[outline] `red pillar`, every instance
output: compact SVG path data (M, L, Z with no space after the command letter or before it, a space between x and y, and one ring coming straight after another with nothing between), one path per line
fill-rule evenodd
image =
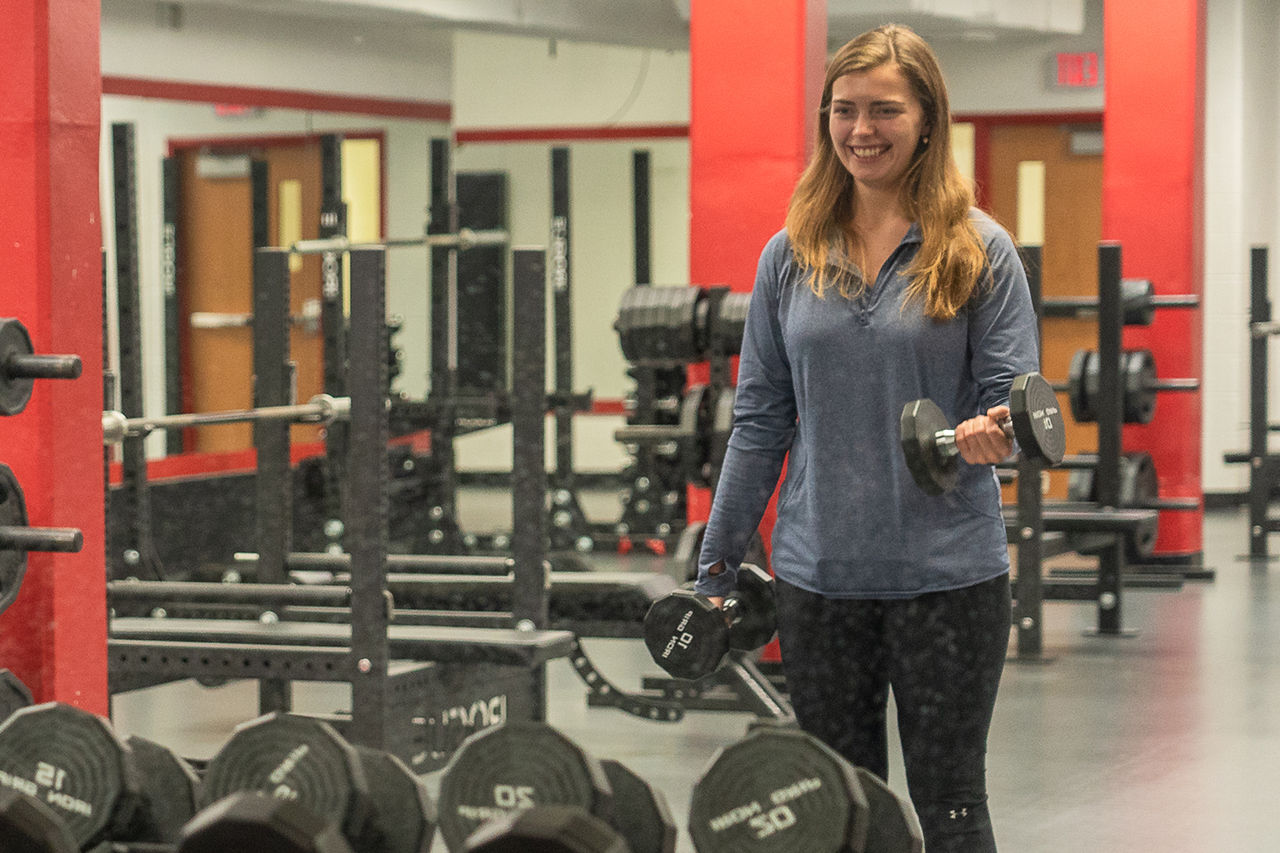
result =
M0 316L17 317L29 330L37 353L77 354L84 368L79 380L37 381L31 402L20 415L0 418L0 460L11 467L22 485L32 526L80 528L85 544L79 554L32 554L17 600L0 618L0 665L14 670L32 689L38 701L63 700L103 715L107 710L105 573L101 427L102 393L101 231L98 194L100 109L99 0L0 0L4 32L0 43L0 199L0 271Z
M1106 95L1103 168L1103 239L1122 243L1124 277L1150 278L1158 295L1203 294L1203 136L1206 17L1206 0L1166 0L1155 15L1146 0L1107 0L1104 12ZM1201 498L1201 394L1197 392L1158 393L1155 417L1150 425L1125 427L1124 446L1150 449L1159 475L1161 496ZM1202 310L1158 309L1153 326L1125 328L1125 347L1152 349L1160 378L1202 378L1203 327ZM1197 557L1202 551L1202 512L1168 511L1161 514L1157 554L1171 557Z
M734 291L751 291L759 254L768 238L782 227L791 193L809 154L826 61L826 0L696 0L691 7L690 33L691 122L690 127L690 272L692 282L700 286L727 285ZM692 490L689 505L689 520L706 519L710 507L706 490Z

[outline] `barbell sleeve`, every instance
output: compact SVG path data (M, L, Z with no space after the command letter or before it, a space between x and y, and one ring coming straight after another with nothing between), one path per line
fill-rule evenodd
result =
M81 551L83 544L83 535L81 530L74 528L47 528L8 525L0 527L0 550L12 550L28 552L44 552L75 553Z
M10 378L31 379L76 379L81 375L82 369L81 359L74 355L12 355L4 363L3 370Z

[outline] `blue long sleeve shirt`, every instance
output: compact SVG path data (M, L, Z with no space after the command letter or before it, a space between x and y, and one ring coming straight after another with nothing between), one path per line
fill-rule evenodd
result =
M1037 327L1024 270L1009 234L976 208L970 216L987 249L991 276L953 321L939 322L924 317L922 299L903 302L909 280L904 274L922 243L918 224L914 224L879 273L874 286L849 299L832 290L817 298L795 260L785 230L772 237L761 253L742 344L733 428L699 558L698 593L724 596L734 589L736 572L787 461L772 537L771 566L777 577L806 590L833 597L902 598L972 585L1007 572L1010 564L994 466L960 463L959 483L946 495L929 496L911 479L900 444L900 417L903 405L922 396L934 400L952 425L1006 402L1015 376L1039 369ZM706 570L723 559L727 571L711 577Z

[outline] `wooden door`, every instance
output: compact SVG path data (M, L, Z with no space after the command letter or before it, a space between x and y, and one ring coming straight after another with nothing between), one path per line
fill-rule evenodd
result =
M182 351L185 411L203 412L250 408L253 404L252 333L250 327L193 328L189 320L194 312L250 316L252 307L253 212L251 180L247 172L235 169L235 156L266 160L268 171L268 239L275 245L318 236L321 190L320 142L311 139L292 144L250 147L230 143L225 150L185 150L178 155L182 186L179 225L182 271ZM290 354L296 365L296 395L303 402L322 391L322 338L317 327L295 322L290 339ZM234 451L252 447L252 428L248 424L208 426L193 430L185 448L202 452ZM293 316L302 317L307 304L321 298L320 256L293 256L290 303ZM318 427L297 424L290 435L295 442L316 439ZM231 168L209 168L219 161Z
M993 126L990 135L989 197L992 214L1022 242L1043 241L1042 291L1044 298L1075 296L1097 297L1097 247L1101 237L1102 154L1072 152L1073 134L1099 134L1101 127L1028 124ZM1053 383L1066 382L1072 356L1079 349L1097 349L1097 323L1093 317L1079 318L1044 318L1042 330L1042 374ZM1077 424L1071 417L1066 393L1057 395L1066 417L1067 453L1093 452L1098 445L1095 424ZM1066 497L1067 472L1051 472L1049 497ZM1019 234L1020 223L1033 234Z

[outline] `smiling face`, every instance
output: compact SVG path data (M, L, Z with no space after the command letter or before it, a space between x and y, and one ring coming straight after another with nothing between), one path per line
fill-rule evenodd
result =
M871 69L847 74L837 78L832 85L828 130L837 157L853 178L858 191L897 192L928 127L923 107L895 62L889 62Z

